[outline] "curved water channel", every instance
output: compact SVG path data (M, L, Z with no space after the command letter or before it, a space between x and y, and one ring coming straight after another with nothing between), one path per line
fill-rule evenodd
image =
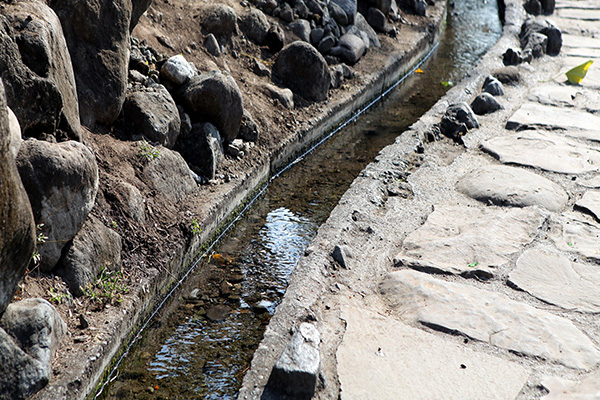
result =
M476 64L478 59L496 42L501 32L496 0L452 0L449 5L447 25L438 48L429 60L419 68L424 72L413 74L387 98L270 183L269 187L246 212L243 217L215 247L213 256L201 263L170 302L147 329L123 361L111 382L98 397L104 399L234 399L271 315L286 289L288 277L316 232L353 180L384 146L388 145L429 109L449 88L448 82L458 82Z

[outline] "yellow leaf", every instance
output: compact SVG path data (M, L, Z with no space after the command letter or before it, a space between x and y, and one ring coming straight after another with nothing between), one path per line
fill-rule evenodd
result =
M590 60L566 72L567 80L572 84L578 84L582 81L586 74L593 61Z
M419 68L414 71L418 74L421 74L425 72L421 69Z

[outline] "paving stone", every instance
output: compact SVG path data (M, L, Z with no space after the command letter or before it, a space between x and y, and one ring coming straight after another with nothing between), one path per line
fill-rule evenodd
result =
M596 149L581 143L561 137L556 134L545 132L535 132L528 131L511 135L496 137L481 144L483 150L491 154L502 162L508 164L517 164L540 168L548 171L569 174L577 174L597 171L600 163L600 152Z
M523 129L540 127L552 129L563 129L561 130L575 129L597 131L600 126L600 117L585 111L569 108L562 108L545 105L533 102L525 102L509 119L506 124L507 129ZM598 140L600 140L600 132L597 132Z
M600 39L582 36L563 33L562 35L563 43L563 47L582 47L596 49L600 49Z
M573 86L546 85L535 88L529 96L528 99L531 101L537 102L544 105L574 107L574 97L580 92L580 88Z
M521 207L537 205L552 211L557 211L565 207L569 198L566 192L557 184L544 177L520 168L499 165L490 165L475 170L464 176L457 184L458 190L470 197L485 203Z
M555 219L552 223L552 227L550 237L554 244L558 249L575 253L581 256L600 261L600 225L592 221L579 213L567 213Z
M600 188L600 176L595 176L595 177L588 179L577 180L577 183L581 186L589 188Z
M544 377L541 382L542 386L549 391L548 395L542 397L541 400L591 400L598 399L598 395L600 392L600 371L596 371L596 372L589 374L582 379L581 382L575 382L557 377Z
M517 259L516 267L509 275L509 283L529 293L542 301L570 310L595 313L600 312L600 271L597 267L571 261L568 257L549 247L541 246L527 250Z
M583 208L587 210L593 214L596 218L600 220L600 191L589 191L584 194L582 198L575 203L576 206Z
M419 270L489 277L493 276L495 268L508 262L511 256L521 249L521 247L533 241L545 218L537 207L504 209L451 206L439 206L428 218L424 225L406 237L401 253L396 257L396 263Z
M565 47L561 52L561 54L568 55L572 56L587 57L592 59L600 57L600 49L593 49L582 47Z
M414 400L449 399L514 399L524 385L529 374L521 365L486 354L477 352L457 343L445 340L437 336L409 326L397 320L366 310L362 305L343 305L342 316L347 325L343 340L337 351L337 370L341 386L341 399L363 399L394 400L401 398Z
M582 21L600 21L600 9L585 8L564 8L557 10L556 15L562 18L574 19Z
M476 288L462 284L447 282L423 273L410 270L403 270L390 273L381 285L381 292L391 305L394 313L410 320L417 321L425 325L448 333L459 334L514 352L557 362L572 368L589 369L600 361L600 352L586 335L581 332L570 320L510 299L506 295Z

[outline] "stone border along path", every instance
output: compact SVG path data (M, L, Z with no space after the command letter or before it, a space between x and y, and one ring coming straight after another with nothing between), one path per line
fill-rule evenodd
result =
M423 156L416 151L433 124L438 123L450 103L469 102L480 92L484 78L502 65L501 56L508 47L519 48L517 36L525 16L520 1L507 3L504 35L471 74L389 147L385 148L353 183L298 263L285 296L270 323L244 381L239 399L278 398L266 385L274 365L300 324L314 324L320 335L320 364L315 399L571 399L597 398L600 388L600 122L600 59L596 58L600 43L600 2L588 0L558 2L555 14L549 17L563 32L565 41L559 57L547 56L519 66L521 84L505 87L505 95L498 98L505 109L478 118L481 127L464 135L465 148L444 140L427 144ZM564 72L590 58L595 61L581 85L566 85ZM408 198L390 196L386 187L394 177L406 176L414 194Z

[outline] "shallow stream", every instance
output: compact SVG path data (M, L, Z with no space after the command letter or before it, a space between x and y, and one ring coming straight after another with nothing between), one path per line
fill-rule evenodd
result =
M105 399L234 399L271 315L286 289L288 276L323 222L354 179L385 145L390 144L434 104L456 82L475 66L478 60L498 39L501 29L495 0L451 0L449 7L447 25L438 48L426 62L389 96L270 183L266 190L215 248L212 257L201 262L133 347L99 397Z

